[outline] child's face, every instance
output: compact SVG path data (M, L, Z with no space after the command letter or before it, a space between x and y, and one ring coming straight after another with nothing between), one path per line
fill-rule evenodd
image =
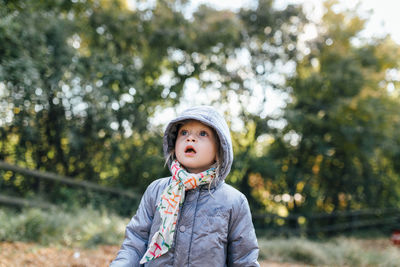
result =
M175 154L178 161L191 173L199 173L208 169L216 160L218 150L217 137L212 129L204 124L195 120L191 120L180 127L175 145Z

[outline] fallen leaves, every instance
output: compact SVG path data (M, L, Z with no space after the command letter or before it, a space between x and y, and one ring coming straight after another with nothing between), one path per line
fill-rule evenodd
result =
M109 246L103 245L93 249L78 249L53 246L55 247L44 247L34 243L12 242L4 242L0 244L0 267L24 266L35 267L51 266L68 267L104 266L108 266L109 264L114 258L118 252L119 246Z

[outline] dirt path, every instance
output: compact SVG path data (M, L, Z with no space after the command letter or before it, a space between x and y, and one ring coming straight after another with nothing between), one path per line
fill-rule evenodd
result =
M13 242L0 242L0 267L45 267L49 266L54 267L65 267L108 266L117 253L119 246L102 246L92 249L83 249L53 246L55 247L41 246L35 243ZM361 242L362 247L368 250L383 250L392 246L390 239L375 239L358 241L356 242ZM288 263L283 263L267 261L261 261L260 264L263 267L304 267L308 265Z
M118 250L118 246L101 246L95 249L76 249L61 247L45 247L30 243L14 242L16 243L3 242L5 243L0 243L0 267L26 266L33 267L58 266L66 267L101 266L108 266L109 263L113 258Z
M115 256L120 246L100 246L95 249L76 249L61 247L44 247L33 243L13 242L4 242L0 244L0 267L44 267L48 266L55 267L77 267L108 266L111 261ZM272 262L261 262L261 266L282 267L300 267L301 265L274 263Z

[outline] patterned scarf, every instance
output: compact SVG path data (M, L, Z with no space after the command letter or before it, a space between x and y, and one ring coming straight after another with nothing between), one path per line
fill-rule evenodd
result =
M140 262L140 264L143 264L154 259L159 257L167 252L170 248L172 244L178 216L179 208L184 201L185 195L185 191L196 188L198 186L210 183L215 176L215 168L211 168L203 172L196 174L189 173L180 166L179 162L175 160L171 165L172 181L162 193L160 201L156 209L160 212L162 223L158 231L154 234L146 252Z

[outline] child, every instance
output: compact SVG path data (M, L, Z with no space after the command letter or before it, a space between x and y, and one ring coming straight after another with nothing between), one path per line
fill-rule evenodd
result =
M203 266L207 267L232 266L258 266L258 247L250 211L246 197L241 193L224 182L225 178L229 173L233 159L233 152L229 129L224 119L213 108L206 106L189 108L169 123L165 131L163 141L164 154L173 177L159 179L150 184L143 196L136 214L127 226L125 239L117 256L110 266L114 267L119 266Z

